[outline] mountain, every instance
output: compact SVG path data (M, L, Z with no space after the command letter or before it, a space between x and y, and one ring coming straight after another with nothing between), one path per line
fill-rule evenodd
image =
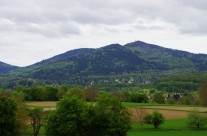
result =
M4 74L9 72L13 70L16 70L18 67L17 66L13 66L0 61L0 74Z
M62 54L57 55L49 59L45 60L42 61L34 65L42 64L46 64L62 60L67 59L78 56L80 55L89 53L93 51L94 50L96 49L88 48L82 48L80 49L76 49L66 52Z
M168 69L190 69L198 71L207 71L207 55L203 54L195 54L184 51L176 50L165 48L155 45L146 43L141 41L137 41L137 42L130 43L125 45L126 48L129 49L135 53L143 58L152 62L158 62L162 64L163 65L167 66Z
M34 83L57 84L80 84L84 85L93 82L98 84L109 83L120 80L119 82L126 83L130 80L130 82L144 83L148 83L153 82L163 77L170 75L182 73L202 72L207 71L207 55L203 54L195 54L183 51L164 48L160 46L146 43L141 41L136 41L125 45L115 44L108 45L97 49L93 49L87 48L72 50L67 52L42 61L27 67L21 68L17 70L12 72L6 76L7 81L13 81L16 86L23 80L29 81L28 80L36 82ZM0 81L4 79L3 77Z

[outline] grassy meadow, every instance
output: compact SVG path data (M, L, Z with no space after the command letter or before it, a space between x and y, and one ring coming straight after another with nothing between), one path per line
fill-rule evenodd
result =
M128 136L206 136L207 134L207 128L205 129L191 129L187 128L187 123L186 125L187 119L185 118L181 119L167 119L164 124L159 127L161 128L155 129L154 130L153 126L145 126L142 128L138 123L134 123L132 126L132 129L128 132Z

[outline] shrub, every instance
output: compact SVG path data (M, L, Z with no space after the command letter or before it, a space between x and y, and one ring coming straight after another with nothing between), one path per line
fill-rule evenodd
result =
M145 120L145 124L149 124L154 126L154 128L158 128L161 124L163 124L165 120L162 114L157 111L155 111L151 114L147 114L144 119Z
M188 123L188 127L192 127L201 128L205 126L207 120L205 119L207 118L200 114L199 111L195 110L191 112L188 114L188 120L187 125Z

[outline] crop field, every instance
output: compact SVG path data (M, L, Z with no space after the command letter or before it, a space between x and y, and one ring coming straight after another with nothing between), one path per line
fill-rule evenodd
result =
M162 113L166 120L167 119L179 119L186 118L188 113L189 112L183 111L178 111L174 110L176 111L170 110L162 110L154 108L155 109L143 109L145 113L146 111L146 113L153 112L155 110L160 111L158 112ZM137 118L138 115L136 114L140 114L139 109L140 108L131 108L129 109L131 116L132 114L132 120L136 122Z
M41 102L34 101L36 102L26 102L26 105L31 106L41 107L45 108L50 107L55 107L57 103L56 101L39 101Z

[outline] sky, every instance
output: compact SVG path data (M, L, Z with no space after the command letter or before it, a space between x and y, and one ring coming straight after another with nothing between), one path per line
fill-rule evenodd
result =
M17 66L27 66L67 51L79 48L97 48L114 43L118 43L122 45L139 40L149 43L158 45L169 48L187 51L194 53L203 53L207 54L207 0L0 0L0 61Z

